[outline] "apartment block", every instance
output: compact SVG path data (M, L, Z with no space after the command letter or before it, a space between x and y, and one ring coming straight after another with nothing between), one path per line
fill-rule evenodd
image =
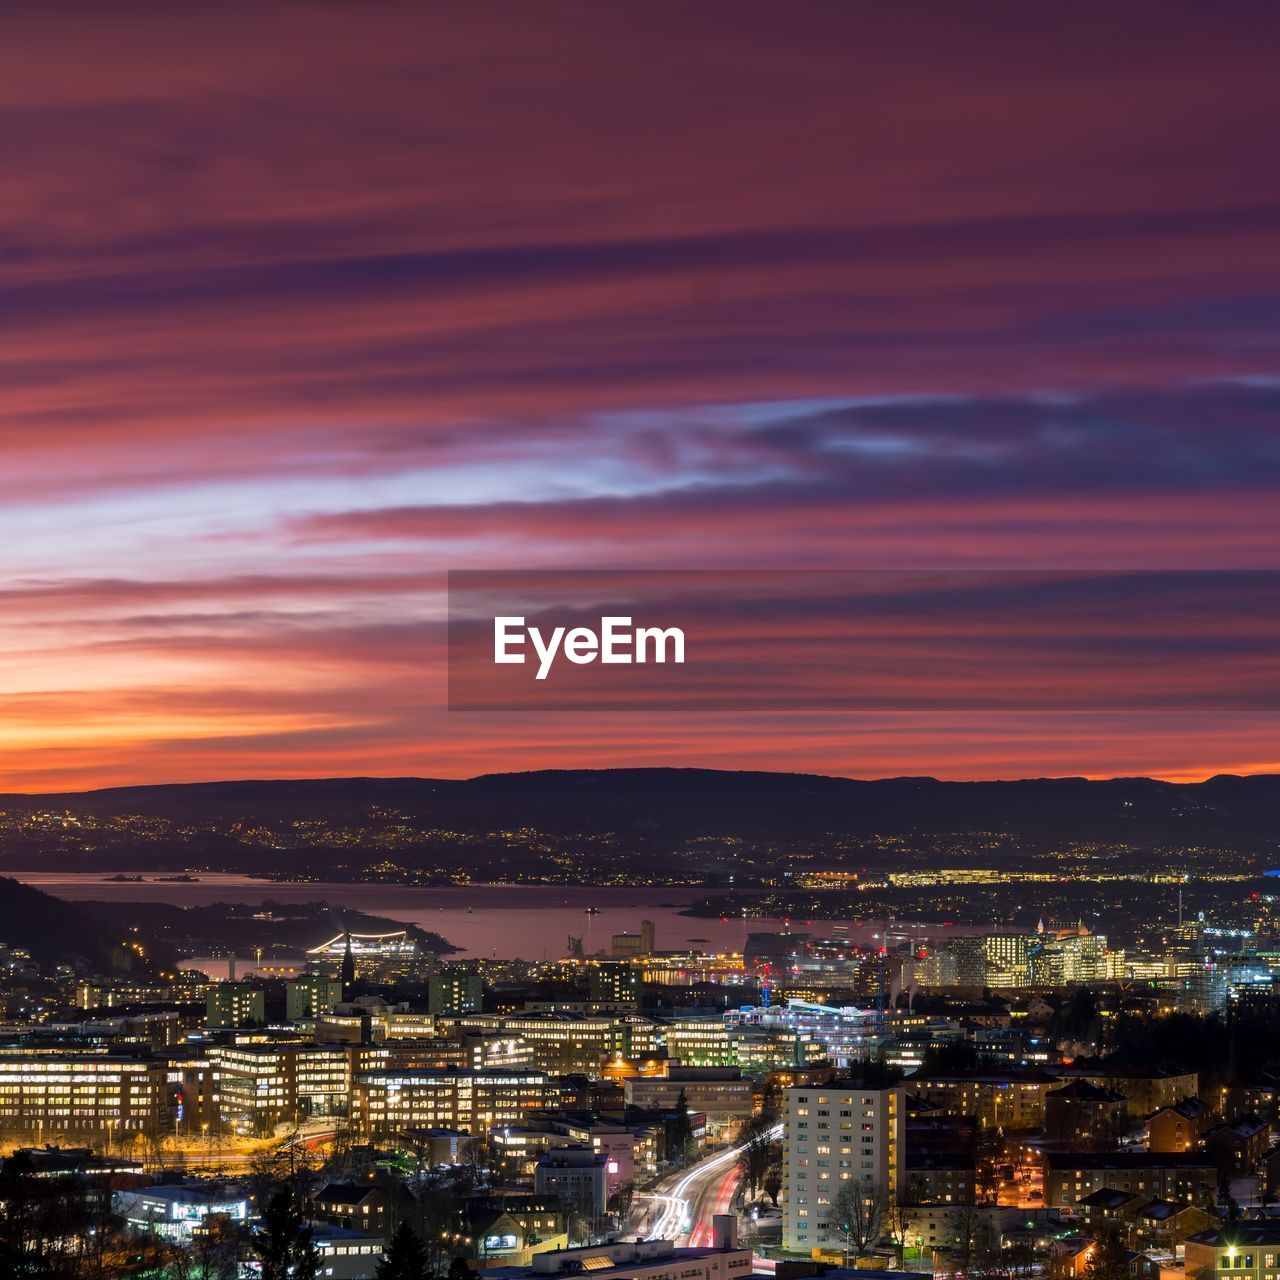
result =
M237 1029L264 1025L266 1018L265 993L261 987L250 983L225 981L214 984L208 989L206 996L206 1025L214 1029Z
M817 1087L799 1086L787 1090L784 1132L785 1199L783 1213L783 1248L792 1251L843 1250L843 1236L828 1223L829 1208L842 1183L855 1181L870 1195L897 1201L903 1190L905 1111L903 1085L875 1089L850 1080Z

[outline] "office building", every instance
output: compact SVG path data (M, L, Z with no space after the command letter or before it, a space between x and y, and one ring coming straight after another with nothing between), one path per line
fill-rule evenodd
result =
M25 1052L0 1054L0 1128L48 1134L96 1131L109 1135L153 1133L169 1127L170 1118L167 1064L159 1060L126 1058L105 1054L36 1054Z
M725 1014L725 1023L737 1030L787 1031L817 1044L825 1055L837 1068L867 1061L876 1045L885 1035L887 1016L878 1010L868 1010L852 1006L826 1005L790 997L785 1004L774 1006L748 1007ZM806 1050L802 1056L807 1059L810 1055Z
M281 1122L298 1120L297 1069L299 1045L291 1042L262 1041L213 1046L210 1057L217 1063L220 1075L220 1110L223 1127L241 1133L268 1134Z
M407 1129L451 1129L482 1136L495 1126L520 1125L532 1111L554 1109L560 1102L560 1089L545 1073L534 1071L477 1071L470 1068L398 1072L376 1071L358 1074L352 1085L352 1122L361 1132L377 1137L391 1136Z
M672 1112L683 1094L690 1111L704 1113L711 1124L717 1127L731 1126L750 1118L754 1109L752 1080L743 1078L738 1068L700 1068L671 1065L666 1076L628 1078L624 1082L624 1097L627 1105L664 1112Z

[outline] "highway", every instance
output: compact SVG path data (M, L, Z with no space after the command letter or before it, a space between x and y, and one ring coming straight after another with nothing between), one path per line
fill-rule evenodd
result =
M730 1213L740 1179L737 1165L739 1149L731 1148L712 1155L660 1184L659 1189L649 1194L656 1207L653 1223L648 1232L649 1237L673 1240L677 1245L688 1246L710 1245L713 1241L712 1219L716 1214ZM779 1124L769 1135L777 1139L783 1132Z

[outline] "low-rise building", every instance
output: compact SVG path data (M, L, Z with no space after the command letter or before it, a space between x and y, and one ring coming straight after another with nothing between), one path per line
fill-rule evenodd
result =
M1264 1124L1275 1126L1280 1119L1280 1079L1268 1072L1260 1072L1254 1076L1242 1079L1238 1078L1220 1087L1218 1097L1217 1110L1225 1119L1230 1120L1249 1115L1257 1116Z
M754 1096L752 1082L744 1078L738 1068L701 1068L672 1065L665 1077L637 1077L624 1080L624 1096L626 1104L647 1110L672 1111L683 1093L689 1109L705 1113L710 1122L717 1125L733 1124L750 1118L754 1110Z
M401 1183L377 1183L329 1182L313 1196L312 1213L314 1217L335 1226L382 1237L390 1237L412 1208L412 1198Z
M910 1078L911 1091L949 1115L975 1117L980 1127L1022 1130L1042 1127L1045 1121L1045 1099L1048 1093L1060 1087L1062 1082L1040 1070L987 1073L925 1073Z
M162 1131L169 1126L171 1115L167 1064L161 1060L102 1054L33 1053L30 1049L0 1053L0 1128L28 1132L133 1134Z
M564 1205L594 1219L603 1216L607 1205L609 1190L606 1156L586 1146L562 1146L549 1147L539 1158L534 1168L534 1188L537 1193L558 1195Z
M1266 1280L1280 1273L1280 1222L1270 1220L1239 1222L1192 1235L1185 1241L1185 1273L1188 1278L1194 1277L1206 1280Z
M469 1199L463 1207L463 1231L472 1241L478 1263L485 1269L526 1267L541 1253L568 1249L567 1218L565 1208L558 1197L511 1191L493 1193Z
M1100 1072L1092 1069L1069 1067L1055 1069L1064 1079L1083 1078L1095 1084L1121 1094L1127 1099L1129 1118L1139 1120L1163 1108L1199 1094L1199 1073L1157 1068L1114 1069Z
M378 1235L372 1235L322 1222L312 1223L312 1241L320 1260L319 1274L327 1280L366 1280L374 1274L385 1253L386 1239Z
M1144 1124L1147 1149L1153 1152L1172 1153L1188 1151L1196 1147L1211 1123L1211 1109L1200 1099L1191 1097L1161 1108L1148 1117Z
M1228 1179L1249 1176L1257 1170L1269 1146L1269 1129L1256 1117L1249 1116L1215 1126L1206 1132L1203 1139L1203 1147L1216 1166L1220 1176Z
M1075 1206L1086 1197L1103 1188L1178 1202L1202 1202L1216 1193L1218 1174L1212 1161L1206 1155L1195 1153L1170 1154L1147 1152L1084 1153L1050 1152L1045 1155L1044 1192L1046 1205L1055 1209Z
M552 1013L539 1015L463 1013L436 1019L441 1031L486 1032L518 1037L528 1044L532 1068L551 1074L582 1074L598 1078L604 1062L624 1058L629 1050L628 1024L623 1015L589 1017Z
M113 1194L113 1212L125 1220L133 1230L180 1242L189 1242L194 1231L209 1218L215 1216L227 1218L232 1222L246 1222L249 1217L249 1198L244 1189L234 1184L204 1183L193 1182L176 1185L156 1186L118 1191Z
M1172 1250L1192 1235L1217 1227L1220 1223L1216 1216L1198 1205L1180 1204L1157 1198L1144 1204L1133 1212L1132 1218L1137 1240L1142 1246Z
M962 1152L943 1153L935 1152L924 1153L907 1151L905 1175L901 1185L901 1202L910 1205L941 1204L973 1204L976 1200L975 1164L972 1156Z
M1046 1141L1057 1145L1096 1149L1113 1147L1126 1127L1127 1103L1124 1095L1084 1079L1075 1079L1060 1087L1048 1091L1044 1096L1044 1129Z
M742 1280L752 1274L752 1250L726 1245L677 1249L670 1240L648 1240L581 1247L537 1254L524 1269L504 1268L499 1274L506 1280L554 1280L559 1277L578 1277L589 1273L593 1280Z

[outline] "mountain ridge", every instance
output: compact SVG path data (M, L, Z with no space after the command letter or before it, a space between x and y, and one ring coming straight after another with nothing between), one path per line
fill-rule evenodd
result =
M986 779L944 779L929 775L900 774L869 778L782 770L739 770L692 766L623 766L599 768L520 770L477 774L466 778L443 778L420 775L339 775L301 778L257 777L132 784L51 792L0 792L0 806L15 803L38 803L98 797L186 792L228 791L235 788L313 788L327 786L378 787L400 785L448 788L513 779L677 775L702 777L800 779L863 786L926 784L942 787L988 787L1036 784L1083 784L1099 786L1126 783L1144 783L1159 787L1193 789L1219 783L1245 783L1280 780L1280 773L1237 774L1219 773L1194 781L1184 782L1138 774L1098 778L1075 774Z
M962 781L915 777L856 779L820 774L678 768L551 770L483 774L467 779L349 777L325 779L252 779L110 788L81 792L0 794L0 809L11 817L60 811L100 819L133 814L178 822L366 823L398 816L427 830L491 831L528 827L554 832L664 830L674 837L734 834L772 838L844 831L863 834L886 830L1003 830L1080 835L1119 827L1130 835L1145 827L1153 839L1158 829L1221 826L1223 836L1280 834L1280 774L1218 775L1195 783L1140 777L1101 779L1073 777Z

